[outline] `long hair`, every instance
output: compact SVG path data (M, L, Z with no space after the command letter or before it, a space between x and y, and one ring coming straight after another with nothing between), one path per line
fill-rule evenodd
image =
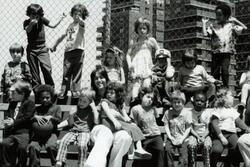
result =
M71 17L72 17L75 12L78 11L81 13L81 17L84 21L89 15L89 13L85 5L78 3L79 4L75 4L72 8L70 13Z
M107 97L107 92L110 91L114 90L116 95L116 100L115 104L118 109L121 110L123 106L124 102L125 92L124 86L122 84L115 82L109 82L106 88L105 97Z
M149 34L151 30L150 25L150 21L148 19L141 17L137 19L134 24L134 29L137 35L138 33L138 28L141 24L146 26L147 28L147 34Z
M103 64L105 66L109 66L109 65L106 58L107 58L107 54L110 53L114 53L111 55L115 57L115 65L114 65L116 69L118 69L122 67L123 65L122 60L120 56L120 49L114 46L112 46L107 49L106 50L104 55Z
M222 88L218 90L216 96L216 98L214 106L217 108L221 108L223 107L228 108L232 107L232 104L228 102L228 101L227 97L226 97L228 93L232 93L231 90L230 90L227 88Z
M107 72L103 66L101 65L97 65L95 69L92 71L90 76L91 78L91 86L93 90L97 93L98 92L97 88L95 84L95 79L97 74L101 75L102 77L106 79L106 82L109 82L109 78Z

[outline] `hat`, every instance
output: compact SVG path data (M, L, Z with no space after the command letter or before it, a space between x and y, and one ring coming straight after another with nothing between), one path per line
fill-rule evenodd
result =
M156 50L155 56L156 54L156 59L161 58L171 58L171 54L169 50L165 49L160 49Z

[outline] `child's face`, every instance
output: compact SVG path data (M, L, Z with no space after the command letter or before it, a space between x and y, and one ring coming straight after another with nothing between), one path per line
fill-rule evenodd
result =
M138 34L141 35L147 35L148 34L148 30L146 25L144 24L140 24L138 27Z
M178 112L179 112L184 108L184 104L182 100L180 99L173 99L172 104L173 109Z
M205 95L201 94L197 94L194 98L194 102L193 103L195 111L202 111L206 106L206 99Z
M218 23L224 23L226 20L226 18L223 13L221 9L217 9L216 12L216 19Z
M142 98L142 106L147 107L151 106L153 102L154 96L154 94L152 93L149 93L145 94Z
M164 67L167 63L167 58L158 58L157 60L159 67Z
M78 23L80 18L81 18L81 12L79 11L75 11L72 16L75 23Z
M110 101L115 103L116 101L116 94L114 90L107 90L106 98Z
M196 65L195 60L191 60L189 61L185 61L184 65L187 67L185 68L192 69L196 66L194 65Z
M90 105L90 100L85 96L81 96L83 97L80 97L78 102L78 106L80 109L84 109L84 108L88 107L89 103Z
M24 94L21 94L16 91L14 87L13 89L12 86L9 91L9 97L11 101L14 101L19 102L23 100L24 98Z
M97 73L96 72L95 80L94 81L95 85L97 88L98 89L102 89L106 87L107 82L105 78L105 76L104 78L101 74Z
M45 91L41 93L40 100L43 106L50 106L52 103L52 98L50 92L46 91Z
M114 53L111 52L107 52L106 55L106 60L109 66L110 65L111 66L115 64L115 57Z
M36 19L38 20L39 19L39 15L35 14L31 13L33 14L29 14L31 15L29 16L31 20Z
M227 103L229 106L233 106L234 100L234 99L233 95L231 91L228 91L226 95Z
M22 54L20 51L12 51L14 52L10 52L11 56L12 56L13 62L18 63L20 63L21 62Z

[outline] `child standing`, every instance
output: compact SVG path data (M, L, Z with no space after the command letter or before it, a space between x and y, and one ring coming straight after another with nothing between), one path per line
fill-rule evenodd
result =
M115 47L111 47L107 49L105 53L104 58L103 64L108 74L109 80L113 82L118 82L122 84L125 84L125 76L122 63L122 59L120 58L118 54L119 54Z
M22 57L24 53L24 48L20 45L21 44L15 43L10 46L9 51L11 55L12 59L13 60L9 62L5 65L4 70L4 72L2 76L1 85L1 90L3 93L3 102L8 102L8 93L11 86L18 80L23 80L29 82L31 82L31 76L29 67L27 63L22 61Z
M54 88L49 85L39 85L41 86L37 87L36 95L39 100L41 104L40 106L36 107L36 111L34 117L31 119L32 123L32 127L33 133L29 147L30 166L35 167L40 166L40 152L43 146L45 146L45 148L50 157L52 166L54 166L56 162L55 158L56 156L57 137L59 133L58 134L57 128L57 124L59 124L61 120L62 116L60 107L54 104L53 104L52 100L54 96Z
M155 167L163 167L164 165L164 154L163 141L162 139L160 130L156 122L156 118L159 117L158 113L156 112L155 105L156 100L154 92L155 91L151 88L141 88L139 93L139 97L141 102L139 105L134 106L131 110L131 116L137 125L142 131L146 139L142 141L143 147L145 150L152 154L152 158L148 160L146 160L134 161L133 166L137 166L150 167L154 166Z
M71 17L73 18L73 22L69 25L66 31L62 36L58 38L51 50L55 51L59 43L66 37L66 43L64 55L63 74L63 78L61 90L58 97L63 98L67 93L71 85L72 96L75 98L78 98L80 94L81 87L82 67L83 69L84 51L85 41L84 37L85 29L85 25L84 21L88 16L88 12L85 6L84 5L79 3L79 4L74 5L71 10Z
M232 107L233 105L234 97L232 96L232 92L226 88L223 88L218 90L217 94L217 98L215 102L215 109L213 113L212 114L211 123L214 131L211 136L212 140L211 167L215 167L222 152L225 146L229 149L228 156L226 160L227 165L238 166L239 166L239 159L240 159L239 155L240 155L237 145L238 137L236 133L236 126L245 131L249 134L250 130L245 124L239 117L239 114L236 109Z
M214 77L215 78L219 80L220 80L220 76L221 76L223 83L224 86L228 87L229 85L229 72L230 58L236 53L235 46L236 40L236 36L240 34L241 33L243 29L247 29L247 27L241 22L235 18L231 16L231 9L228 5L224 4L222 4L217 6L215 10L216 14L216 23L208 26L207 27L208 19L202 19L203 25L203 32L205 36L210 36L212 41L211 40L212 48L212 61L211 72Z
M4 127L7 137L3 139L0 143L0 166L3 167L11 166L26 167L27 161L27 147L30 140L30 120L34 114L35 110L35 103L29 99L31 91L31 87L29 83L21 80L19 80L10 87L10 101L8 110L6 114L8 118L4 120ZM16 163L18 158L18 165Z
M79 167L83 167L87 157L87 145L89 141L90 137L90 132L94 125L99 123L98 122L98 113L95 104L93 100L94 100L95 93L94 92L89 90L86 90L81 92L78 103L77 108L72 108L70 112L69 117L67 121L69 126L72 127L69 131L60 141L58 152L56 159L57 160L56 167L60 167L64 165L66 162L67 148L69 144L75 141L77 141L78 145L79 155L78 165Z
M138 92L141 86L145 87L149 87L151 84L151 80L152 72L151 70L153 66L153 56L152 58L153 50L159 49L157 42L153 37L149 37L150 29L150 22L145 18L138 18L134 24L136 35L137 33L138 37L130 41L130 45L126 57L129 69L131 74L133 86L132 91L132 100L133 100L138 96Z
M144 140L145 138L139 127L132 123L131 120L124 109L123 110L124 102L124 89L123 85L114 82L110 82L107 86L106 90L105 97L106 98L101 101L101 107L103 112L101 116L102 120L102 124L110 128L112 132L114 132L122 129L128 132L131 136L136 146L136 148L134 152L134 155L144 159L150 159L152 155L143 149L141 144L141 140Z
M212 146L212 142L210 137L209 134L209 125L211 117L211 111L206 109L207 99L206 95L202 92L196 92L193 99L193 104L194 108L192 109L192 113L191 134L193 134L189 137L188 146L190 155L188 156L190 157L189 162L189 166L196 166L195 163L196 159L197 151L201 150L203 155L203 163L205 167L210 167L210 151Z
M178 90L177 90L172 93L171 98L171 103L173 108L170 108L172 109L166 111L162 119L164 123L166 132L168 138L165 145L166 149L167 166L169 167L173 167L174 166L174 162L172 156L174 147L177 147L180 153L179 162L179 166L188 166L188 161L187 142L187 138L189 135L191 128L191 113L188 109L184 109L185 100L186 101L184 93L183 93Z

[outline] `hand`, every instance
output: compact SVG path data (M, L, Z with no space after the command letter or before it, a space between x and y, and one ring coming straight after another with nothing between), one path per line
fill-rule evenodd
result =
M47 123L46 120L44 120L43 116L41 116L35 115L34 117L37 121L39 126L40 124L40 126L46 124Z
M247 128L245 132L246 133L250 133L250 128Z
M131 122L131 118L127 116L123 118L125 122Z
M202 23L206 24L209 20L208 18L202 18Z
M77 111L77 107L73 106L75 107L71 107L71 109L69 113L70 116L71 114L71 116L75 114Z
M67 17L68 16L64 13L63 13L60 20L62 21L63 19Z
M52 52L55 52L56 50L56 46L54 46L48 49Z
M38 20L36 19L32 19L30 22L31 25L34 25L38 23Z
M94 101L93 101L89 104L91 108L95 108L96 106Z
M14 120L12 118L8 118L4 120L4 125L11 126L14 124Z
M47 116L45 116L42 118L46 120L46 124L47 123L54 117L50 115L49 115Z
M223 136L224 137L220 137L220 139L223 145L228 145L228 140Z
M121 126L120 122L116 121L113 122L116 130L121 130Z

